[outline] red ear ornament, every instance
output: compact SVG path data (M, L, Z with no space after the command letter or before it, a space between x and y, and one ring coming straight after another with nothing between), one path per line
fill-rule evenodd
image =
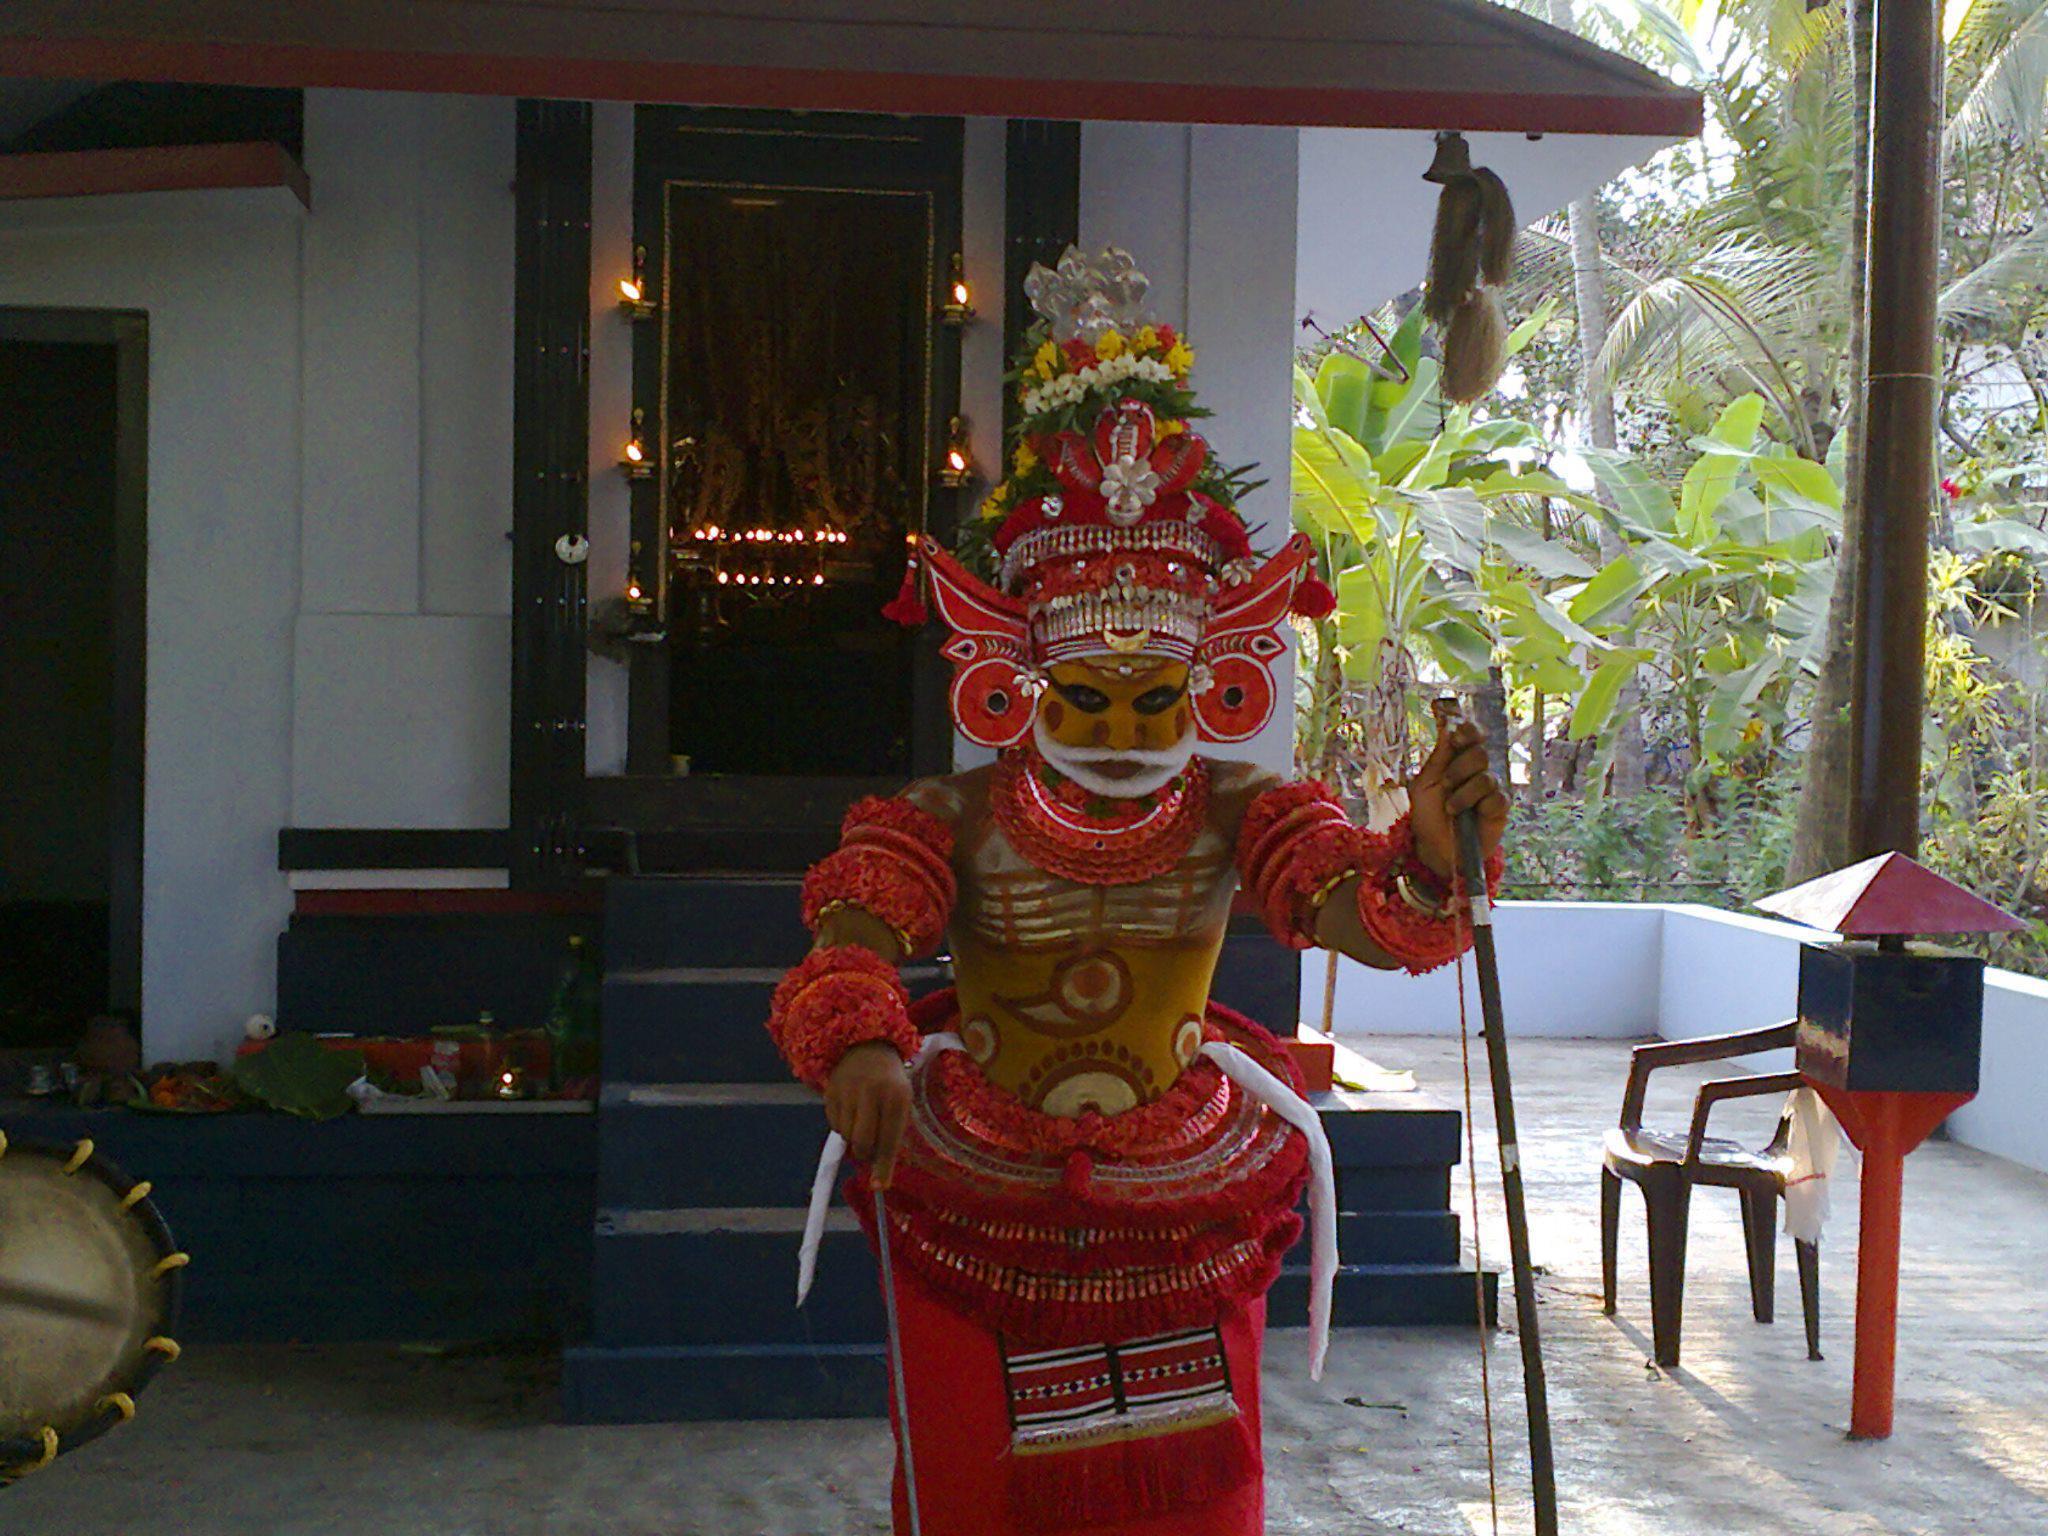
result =
M1017 744L1029 732L1036 704L1027 684L1030 674L1023 607L977 579L932 540L925 539L922 546L938 616L954 633L941 652L956 668L950 695L952 714L961 733L980 746L999 749Z
M1254 736L1272 716L1279 695L1273 667L1288 653L1288 643L1277 631L1287 618L1294 592L1314 551L1309 541L1298 533L1248 580L1224 592L1197 654L1197 666L1208 671L1208 686L1195 697L1194 707L1201 738L1211 742L1236 743Z

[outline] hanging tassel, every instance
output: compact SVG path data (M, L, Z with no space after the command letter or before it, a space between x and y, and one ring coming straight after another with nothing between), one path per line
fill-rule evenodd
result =
M1262 1474L1262 1456L1249 1424L1232 1404L1219 1421L1142 1437L1117 1438L1067 1449L1008 1456L1008 1503L1013 1529L1078 1532L1142 1520L1146 1522L1186 1516L1237 1492Z
M1500 177L1488 168L1472 166L1469 145L1460 133L1439 133L1434 161L1423 179L1442 185L1423 300L1424 313L1443 333L1443 394L1454 403L1468 403L1493 389L1504 366L1506 327L1496 290L1510 278L1516 221L1509 195Z
M1310 620L1319 620L1328 616L1335 610L1337 603L1335 595L1330 587L1318 577L1310 576L1295 586L1289 610L1295 615Z
M907 558L901 587L895 597L881 609L883 618L908 628L921 628L930 620L930 614L920 595L918 580L919 566L917 555L913 553Z

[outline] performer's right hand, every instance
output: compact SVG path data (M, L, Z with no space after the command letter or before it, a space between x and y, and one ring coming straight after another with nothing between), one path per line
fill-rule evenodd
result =
M871 1041L848 1048L826 1081L825 1104L829 1125L845 1139L853 1155L867 1166L875 1185L887 1189L901 1140L908 1122L911 1099L908 1071L894 1046L882 1041Z

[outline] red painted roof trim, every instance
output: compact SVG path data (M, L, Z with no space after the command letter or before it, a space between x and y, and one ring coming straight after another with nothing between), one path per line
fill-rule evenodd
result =
M101 196L145 192L281 186L290 189L303 205L310 207L310 182L302 166L281 146L272 142L244 142L212 145L187 145L83 151L0 154L0 200Z
M0 74L73 78L153 79L225 84L378 89L944 115L1027 116L1056 119L1268 124L1683 137L1699 133L1703 99L1678 87L1600 95L1473 90L1456 92L1064 80L727 66L635 59L579 59L136 40L0 38Z

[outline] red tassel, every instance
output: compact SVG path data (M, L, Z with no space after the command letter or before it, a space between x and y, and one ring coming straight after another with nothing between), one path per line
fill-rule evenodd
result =
M885 619L908 628L921 628L930 620L930 614L919 594L917 559L913 556L907 560L902 583L896 596L882 608L881 614Z
M1336 598L1330 587L1318 577L1310 576L1296 586L1292 597L1291 611L1298 616L1312 620L1324 619L1336 609Z
M1241 1412L1222 1422L1186 1430L1069 1449L1009 1456L1009 1508L1018 1530L1082 1532L1138 1520L1184 1516L1235 1493L1262 1474L1261 1456Z

